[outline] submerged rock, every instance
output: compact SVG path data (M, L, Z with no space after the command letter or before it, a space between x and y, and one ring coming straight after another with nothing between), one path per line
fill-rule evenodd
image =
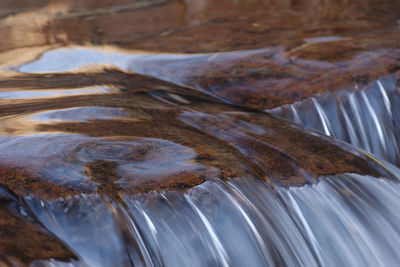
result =
M386 75L392 79L391 92L396 93L400 64L399 5L393 1L252 1L100 0L70 1L44 0L38 1L0 2L0 197L0 265L51 265L136 266L267 265L318 266L337 261L341 265L394 263L399 260L395 251L398 236L395 183L400 171L382 158L399 165L398 148L394 142L398 136L395 102L391 103L383 93L383 106L375 105L372 97L357 89ZM355 114L362 111L370 121L364 124ZM364 100L358 111L350 101ZM345 126L335 122L346 116L350 114ZM368 212L376 216L369 221Z
M50 199L83 193L101 193L116 199L119 194L143 193L155 190L173 190L188 189L207 180L218 178L223 180L236 177L251 177L286 186L301 185L312 182L321 175L333 175L350 172L379 177L391 177L389 173L377 163L353 148L271 115L226 104L207 95L182 87L139 75L105 71L91 76L93 80L85 85L90 87L107 86L114 89L108 92L101 91L90 95L64 96L37 100L23 97L15 103L4 103L2 113L8 117L3 119L1 127L1 149L9 152L0 156L1 182L21 197L29 195ZM29 78L29 92L57 91L59 87L73 89L81 74L68 74L49 77L38 75ZM43 83L47 78L50 89L36 88L34 83ZM111 82L114 75L124 82ZM21 78L20 86L26 82ZM102 77L109 79L102 83Z

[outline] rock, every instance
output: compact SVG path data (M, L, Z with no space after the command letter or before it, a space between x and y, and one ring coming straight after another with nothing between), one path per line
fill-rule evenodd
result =
M78 259L76 255L65 245L51 233L44 228L40 223L35 220L23 204L19 201L17 197L13 195L1 186L0 191L0 249L1 253L0 258L0 264L7 266L26 266L32 263L39 259L44 263L51 260L55 260L59 262L73 262L77 263Z
M104 194L119 200L119 194L133 194L159 190L185 190L210 179L219 178L224 180L236 177L253 177L286 186L300 185L311 182L321 175L332 175L349 172L375 176L390 176L381 166L350 147L273 116L224 103L209 96L192 90L136 74L107 72L91 75L92 81L84 84L91 87L101 86L103 77L107 77L106 85L115 89L108 94L100 90L98 94L70 96L36 100L25 99L22 103L3 104L2 112L9 116L9 120L3 120L0 148L9 152L0 156L0 181L19 196L33 195L46 199L51 199L84 193L95 193ZM57 91L57 87L72 88L81 82L79 74L49 76L37 75L29 78L30 90ZM41 85L46 79L51 89L43 89ZM125 81L112 83L114 75ZM37 82L41 87L35 88Z

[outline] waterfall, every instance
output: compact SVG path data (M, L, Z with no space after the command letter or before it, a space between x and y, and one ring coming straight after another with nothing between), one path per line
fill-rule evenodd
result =
M162 84L155 90L138 93L107 87L88 87L75 93L110 94L101 99L107 104L112 93L125 93L123 105L97 106L66 106L16 115L3 120L3 127L16 136L1 136L2 148L9 153L0 157L5 163L24 162L24 166L47 178L49 183L61 183L72 188L70 195L56 199L26 194L20 199L13 199L35 220L75 253L78 259L63 266L319 266L396 266L400 264L400 254L396 251L400 244L400 168L399 126L400 96L396 75L388 75L363 88L324 93L305 100L265 111L298 124L293 124L270 115L221 102L203 95L199 98L186 87L184 93L193 95L193 99L180 96L182 87L169 94L167 84ZM129 186L130 181L141 180L132 186L142 187L147 177L174 176L180 171L198 175L201 183L189 189L138 193L118 190ZM211 144L203 150L216 146L216 155L231 156L232 160L240 159L227 168L243 163L239 177L219 178L220 166L207 167L207 161L216 161L217 157L199 156L195 147L190 149L185 138L191 134L206 136ZM69 131L83 123L100 125L113 120L119 122L116 127L142 122L144 127L166 127L166 122L175 124L161 136L144 131L135 132L137 125L121 133L116 130L110 137L105 130L102 136ZM378 171L382 177L336 170L349 159L349 165L363 165L351 158L332 157L338 151L346 151L346 155L367 156L366 165L373 163L394 177ZM309 164L320 171L330 159L333 163L324 175L317 175L303 165ZM47 127L69 122L62 130L46 133L43 122L47 122ZM277 184L268 175L294 181L299 177L300 183ZM48 261L36 262L34 266L56 266L65 264L52 259ZM17 99L27 93L17 91L4 93L4 98ZM28 91L31 97L49 97L49 94ZM171 110L167 113L149 111L153 108ZM41 162L45 162L53 168L42 170ZM99 193L101 187L116 190ZM313 138L320 141L318 147L312 143ZM60 91L65 95L71 94L70 89ZM81 185L80 191L72 191L77 184ZM180 139L167 140L177 134ZM23 123L28 118L30 127ZM359 168L354 170L366 170L364 165ZM301 146L304 140L309 146ZM209 175L206 180L201 174Z
M382 158L400 167L400 148L398 142L400 135L400 117L396 116L400 111L400 90L396 84L395 76L389 75L378 80L362 89L358 89L348 92L346 90L334 93L327 93L298 102L273 109L267 111L271 113L319 131L327 135L349 143L366 151L380 158Z
M400 265L400 1L272 0L190 0L178 1L156 0L0 0L0 266L60 267L259 267L349 267L395 267Z
M397 182L349 173L337 176L321 177L318 183L297 188L272 188L267 182L238 178L225 182L218 180L206 182L184 193L155 192L125 198L125 206L108 199L101 199L95 195L84 195L52 201L44 201L30 196L24 200L43 225L77 252L81 259L90 266L130 265L141 266L395 266L400 260L397 249L400 245L400 206L400 186Z
M42 225L74 251L81 261L73 265L91 266L397 266L400 262L400 254L396 251L400 244L400 185L397 180L350 173L319 176L317 182L297 187L283 187L249 177L236 177L224 181L217 178L209 180L186 191L161 191L121 196L121 200L95 194L82 194L54 200L46 200L33 196L25 196L24 202L35 217ZM400 170L391 163L399 165L400 157L397 141L398 131L398 113L400 97L395 78L389 75L362 89L348 92L328 93L272 110L268 112L294 121L365 150L396 177L400 177ZM256 134L264 134L264 129L242 123L240 127L252 130ZM220 132L226 141L230 134ZM59 264L51 261L43 264Z

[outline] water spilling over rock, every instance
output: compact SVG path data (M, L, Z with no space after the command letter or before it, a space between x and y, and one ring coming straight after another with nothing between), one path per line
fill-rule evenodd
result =
M311 98L302 102L298 102L271 110L271 113L288 119L324 133L329 136L342 140L373 154L394 164L400 167L400 155L398 142L400 131L399 113L400 93L398 83L398 75L383 77L365 88L348 91L343 91L332 94L328 93Z
M398 252L400 231L398 211L400 170L399 135L400 6L394 1L233 1L125 1L91 1L25 1L0 3L0 214L0 265L15 266L395 266L400 263Z

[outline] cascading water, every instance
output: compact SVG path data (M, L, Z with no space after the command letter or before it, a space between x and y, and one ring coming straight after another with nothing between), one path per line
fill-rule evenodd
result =
M156 192L125 199L125 206L93 196L82 195L73 198L48 201L32 198L25 199L29 207L41 222L52 232L77 252L84 262L90 266L128 265L143 266L337 266L395 266L400 260L400 256L396 249L400 244L399 208L400 188L398 182L351 174L344 174L337 177L321 177L319 183L298 188L273 188L265 182L239 178L224 182L217 180L204 183L183 194Z
M380 158L382 158L400 167L400 148L398 142L400 135L400 117L397 115L400 111L400 90L396 83L395 77L390 75L380 79L365 88L349 92L345 91L334 93L326 93L301 102L297 102L270 110L268 112L293 121L331 136L349 143L366 151Z
M124 202L117 202L113 199L92 194L83 194L56 200L43 200L33 196L25 197L24 201L37 219L50 231L75 251L80 258L81 265L98 266L314 266L396 266L400 261L400 256L396 248L400 246L400 212L398 204L400 200L400 186L397 180L349 173L332 176L320 176L316 184L288 188L274 185L250 177L234 178L227 181L216 179L205 182L185 192L153 192L123 197ZM271 111L276 114L283 116L351 143L374 154L394 177L400 177L400 170L386 161L397 163L399 154L396 142L397 128L396 110L399 97L394 77L385 77L365 89L350 93L342 92L338 95L325 95ZM253 131L262 132L262 128L254 128ZM250 129L250 125L240 124Z
M397 204L400 200L400 186L396 178L400 177L400 170L392 164L399 165L400 156L397 142L398 134L398 112L400 97L394 76L388 76L361 90L325 94L300 102L267 111L346 142L373 155L368 156L390 174L380 178L348 172L335 175L323 175L317 178L317 182L299 187L286 187L256 179L250 175L222 180L217 178L211 179L184 192L155 191L133 195L107 196L87 193L50 200L34 196L24 196L24 202L37 220L48 230L74 251L81 261L72 265L106 266L394 266L400 263L400 255L396 249L400 244L400 211ZM106 141L92 137L55 135L59 145L57 153L41 160L48 161L56 157L58 150L68 152L74 160L69 165L61 159L57 166L58 171L82 179L85 175L81 169L75 169L74 164L79 161L88 164L92 161L127 159L120 162L119 171L152 174L152 156L170 153L168 149L172 147L175 152L170 155L179 169L196 157L193 151L173 143L150 138L133 141ZM252 148L252 141L265 149L278 149L266 141L256 139L263 135L277 136L281 134L236 117L234 111L212 115L188 109L178 114L179 121L227 142L261 167L263 160L255 155L261 151ZM118 109L93 107L75 109L71 108L30 115L30 120L50 119L60 121L73 117L75 121L84 122L96 119L106 120L129 117L128 113ZM45 151L47 147L40 147L41 141L52 139L37 135L28 147L22 142L30 137L15 138L10 144L15 149L7 157L16 159L22 149ZM151 151L148 161L140 161L132 165L128 159L144 146ZM172 101L188 103L183 97L158 92L151 97L176 105ZM12 150L7 145L8 139L3 139L3 148ZM305 169L297 175L312 176ZM172 165L170 161L157 161L162 165ZM201 166L195 164L188 170L197 170ZM227 123L229 127L219 128L221 123ZM216 176L216 169L210 169L210 173ZM154 170L155 176L160 175L161 171ZM295 159L288 155L288 162ZM310 131L315 137L320 134ZM286 157L285 151L280 151Z
M317 0L282 1L210 0L79 0L22 0L0 2L0 266L240 266L396 266L400 265L400 145L400 36L400 5L392 0L321 1Z

